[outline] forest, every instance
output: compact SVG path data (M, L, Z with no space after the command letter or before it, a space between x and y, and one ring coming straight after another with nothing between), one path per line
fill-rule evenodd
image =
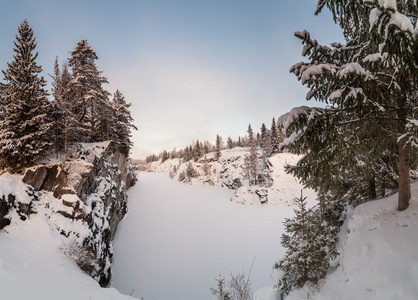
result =
M0 163L3 169L13 172L19 172L24 168L30 166L38 159L48 154L55 152L57 157L59 152L64 153L63 163L65 163L69 145L82 142L98 142L108 140L112 140L116 142L121 152L128 155L132 145L131 136L131 130L136 130L129 108L131 104L127 103L122 93L118 89L113 96L103 87L108 81L97 68L96 63L98 56L86 40L80 40L74 50L70 51L70 57L63 63L61 67L56 56L54 67L54 74L50 75L52 82L51 94L45 88L47 81L41 74L43 68L35 62L38 54L35 50L37 43L32 29L26 19L20 25L14 43L14 60L7 64L7 69L2 71L5 82L0 82Z

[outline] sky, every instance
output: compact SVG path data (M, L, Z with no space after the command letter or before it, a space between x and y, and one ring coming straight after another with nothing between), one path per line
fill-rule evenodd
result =
M102 0L76 1L54 0L0 0L0 69L5 70L8 62L13 60L13 43L19 24L26 18L34 31L39 55L36 62L43 67L42 75L47 79L49 90L55 57L64 62L81 39L86 39L98 56L97 65L110 82L105 87L112 95L118 88L132 105L131 112L138 130L133 132L132 157L142 159L151 154L157 154L163 150L182 149L197 140L215 143L217 133L225 140L229 137L235 139L246 134L249 122L255 131L259 131L262 123L270 127L272 118L276 118L297 106L306 105L314 106L318 103L305 101L307 89L288 71L293 64L306 59L301 56L302 45L292 33L305 29L322 44L343 40L341 31L327 10L315 17L316 0L122 0L118 1Z

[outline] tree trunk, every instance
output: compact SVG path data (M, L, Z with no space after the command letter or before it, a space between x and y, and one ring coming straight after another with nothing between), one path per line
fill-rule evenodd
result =
M398 209L400 211L404 210L408 207L411 196L410 184L410 180L409 157L409 150L402 142L398 143L399 155L399 184Z
M369 199L372 200L377 199L376 184L375 176L374 176L368 180L369 194Z

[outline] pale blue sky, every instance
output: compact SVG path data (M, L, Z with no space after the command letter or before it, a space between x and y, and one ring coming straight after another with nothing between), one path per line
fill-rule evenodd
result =
M249 122L257 132L263 122L269 127L272 117L278 117L295 106L316 104L305 100L306 89L288 71L292 64L302 60L300 41L293 36L294 31L308 29L312 37L325 44L342 39L342 34L328 12L315 18L316 0L122 0L118 1L10 0L0 0L0 68L4 70L12 59L13 51L13 41L20 23L26 18L33 29L37 39L39 56L37 62L45 68L43 74L49 82L55 56L58 55L60 62L64 61L80 39L86 39L99 56L97 64L110 81L106 88L112 93L118 88L132 104L132 113L139 131L134 133L134 144L133 155L141 158L164 149L183 148L196 139L214 141L217 133L224 138L245 135Z

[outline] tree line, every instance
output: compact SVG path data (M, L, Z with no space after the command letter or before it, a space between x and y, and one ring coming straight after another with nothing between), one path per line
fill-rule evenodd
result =
M56 57L54 67L54 73L50 75L52 79L51 100L48 99L49 93L45 88L46 84L45 78L39 74L44 70L35 62L38 54L35 50L37 43L32 29L25 18L18 28L18 33L14 42L14 52L13 61L7 63L7 70L2 70L5 82L0 82L0 159L4 167L13 172L31 165L36 160L55 151L58 159L58 152L63 151L65 161L69 144L83 142L99 142L113 139L124 154L128 155L132 145L131 136L131 131L136 129L129 108L131 104L127 103L122 93L118 89L111 98L109 92L102 86L109 82L97 68L96 63L98 56L86 40L80 40L73 51L69 51L70 57L60 66Z
M248 135L240 136L235 140L230 137L228 137L226 141L219 135L216 136L215 145L206 140L202 142L197 140L184 148L179 150L175 149L170 151L166 150L161 151L159 154L153 154L146 157L145 161L148 163L162 159L162 163L168 159L180 158L184 163L192 160L196 161L203 157L210 152L215 152L215 158L218 160L221 156L221 150L230 149L237 147L249 147L253 146L264 151L269 158L273 154L279 152L279 146L284 138L284 134L281 129L277 127L275 118L273 116L270 129L266 127L265 123L262 123L260 131L253 136L252 129L251 130L251 137L247 129ZM251 124L248 125L251 128Z

